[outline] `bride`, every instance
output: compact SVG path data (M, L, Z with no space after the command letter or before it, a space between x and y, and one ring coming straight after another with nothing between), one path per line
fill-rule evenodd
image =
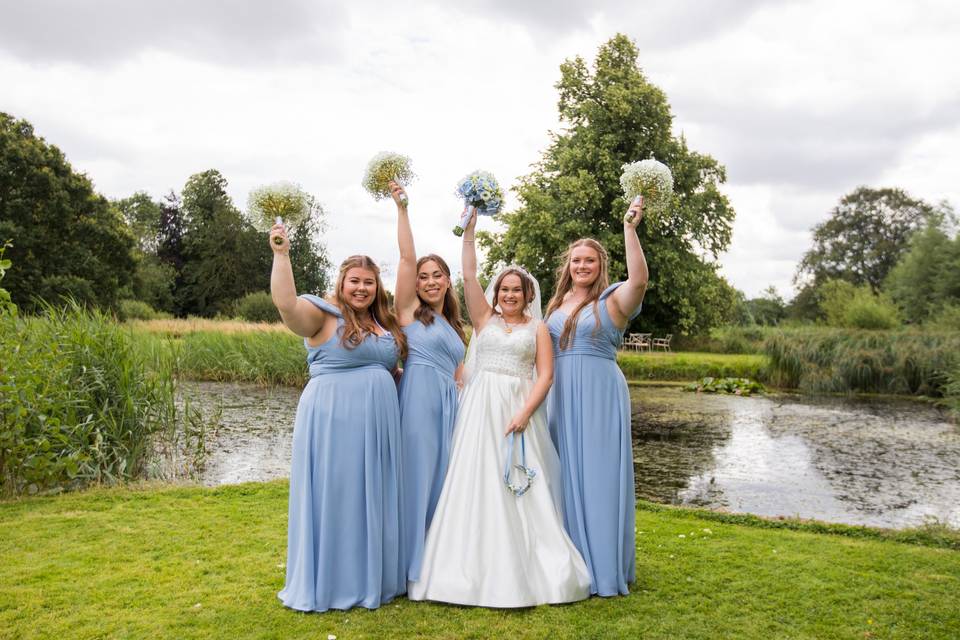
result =
M523 607L580 600L589 596L590 576L581 556L564 530L560 511L559 460L548 433L545 411L541 406L553 379L553 354L549 333L542 322L539 287L534 278L517 266L502 270L484 294L476 278L476 255L473 243L476 214L463 235L463 269L465 299L474 330L465 365L466 385L460 398L448 471L426 541L420 580L408 584L408 598L490 607Z

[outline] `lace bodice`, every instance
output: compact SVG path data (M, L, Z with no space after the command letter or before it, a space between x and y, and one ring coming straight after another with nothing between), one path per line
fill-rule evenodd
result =
M512 327L509 334L505 325L498 315L490 320L477 337L476 371L487 371L524 378L532 378L534 373L536 352L536 321L530 321L523 325Z

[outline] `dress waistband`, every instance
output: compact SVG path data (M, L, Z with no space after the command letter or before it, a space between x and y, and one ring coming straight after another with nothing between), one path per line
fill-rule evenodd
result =
M389 374L389 372L383 365L374 363L356 366L342 367L330 366L323 363L311 363L309 366L309 374L311 378L331 374L343 373L366 370L378 370L383 371Z

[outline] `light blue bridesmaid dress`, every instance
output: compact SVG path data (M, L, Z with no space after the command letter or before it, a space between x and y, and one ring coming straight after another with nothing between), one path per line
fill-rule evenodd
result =
M418 581L426 534L439 498L447 468L457 405L457 391L453 376L464 356L465 348L458 334L442 315L435 314L433 322L428 326L417 320L404 328L408 343L408 353L399 389L403 470L403 550L408 563L407 580Z
M310 378L299 400L293 437L288 520L288 544L285 587L277 594L285 606L302 611L325 611L329 609L375 608L406 591L406 568L401 549L400 504L400 422L396 386L391 373L398 356L393 335L368 335L358 347L349 350L339 343L343 320L338 308L315 296L303 295L305 299L337 318L338 330L324 345L307 347Z
M560 457L565 528L585 561L592 577L591 594L606 596L628 593L628 583L635 581L635 500L630 401L626 381L616 362L616 352L622 340L622 331L613 325L605 301L621 283L614 283L602 293L598 302L601 326L595 335L595 317L592 303L581 310L577 328L566 350L559 350L559 340L567 314L554 311L546 321L554 346L555 362L554 382L548 400L548 417L551 436ZM639 313L639 306L631 318Z

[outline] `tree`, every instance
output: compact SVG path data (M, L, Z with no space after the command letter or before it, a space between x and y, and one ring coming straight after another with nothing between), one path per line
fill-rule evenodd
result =
M832 211L828 220L813 228L813 247L801 259L795 279L796 283L812 283L815 287L830 279L844 279L856 285L868 285L875 292L879 291L885 278L906 250L910 236L936 213L936 209L921 200L913 199L901 189L891 188L878 189L860 187L844 197Z
M226 191L228 181L217 171L212 169L190 176L183 190L180 211L183 232L180 238L182 265L179 271L175 296L178 315L210 316L229 311L233 302L249 292L266 290L269 286L269 277L272 254L266 242L243 218Z
M775 287L771 285L763 291L760 297L754 298L746 301L746 305L753 320L757 324L767 326L777 326L786 315L786 306L784 301L777 291Z
M953 213L949 211L950 217L934 216L926 226L911 237L908 249L886 278L884 289L893 299L909 321L915 323L923 322L940 313L945 307L960 303L960 235L950 239L947 222Z
M729 245L734 212L718 187L725 179L725 170L714 158L689 150L683 137L672 136L670 107L662 90L649 83L637 65L638 49L625 35L618 35L600 47L592 71L580 57L562 63L558 107L564 130L551 134L552 142L532 170L514 189L521 203L517 210L500 216L507 228L502 234L479 233L480 242L487 251L486 276L492 275L498 264L515 262L524 266L539 279L545 297L554 287L554 271L568 243L586 235L601 241L610 253L610 277L620 280L625 274L621 218L628 204L623 198L619 182L622 164L653 156L669 165L673 173L675 196L671 213L658 221L647 218L638 229L652 275L640 322L647 326L690 333L705 330L723 319L735 305L736 291L717 274L716 266L701 256L715 257Z
M131 281L135 266L132 252L134 241L118 211L102 196L96 193L88 177L74 171L59 149L34 134L33 127L24 120L17 120L5 113L0 113L0 239L14 239L9 256L12 262L7 283L12 300L25 309L32 309L35 298L55 302L64 295L72 296L85 303L114 308L119 290Z
M296 284L300 293L310 293L323 296L330 284L329 279L329 272L331 265L326 249L320 238L326 227L324 219L325 213L321 205L311 196L310 201L310 215L299 225L290 230L290 255Z

